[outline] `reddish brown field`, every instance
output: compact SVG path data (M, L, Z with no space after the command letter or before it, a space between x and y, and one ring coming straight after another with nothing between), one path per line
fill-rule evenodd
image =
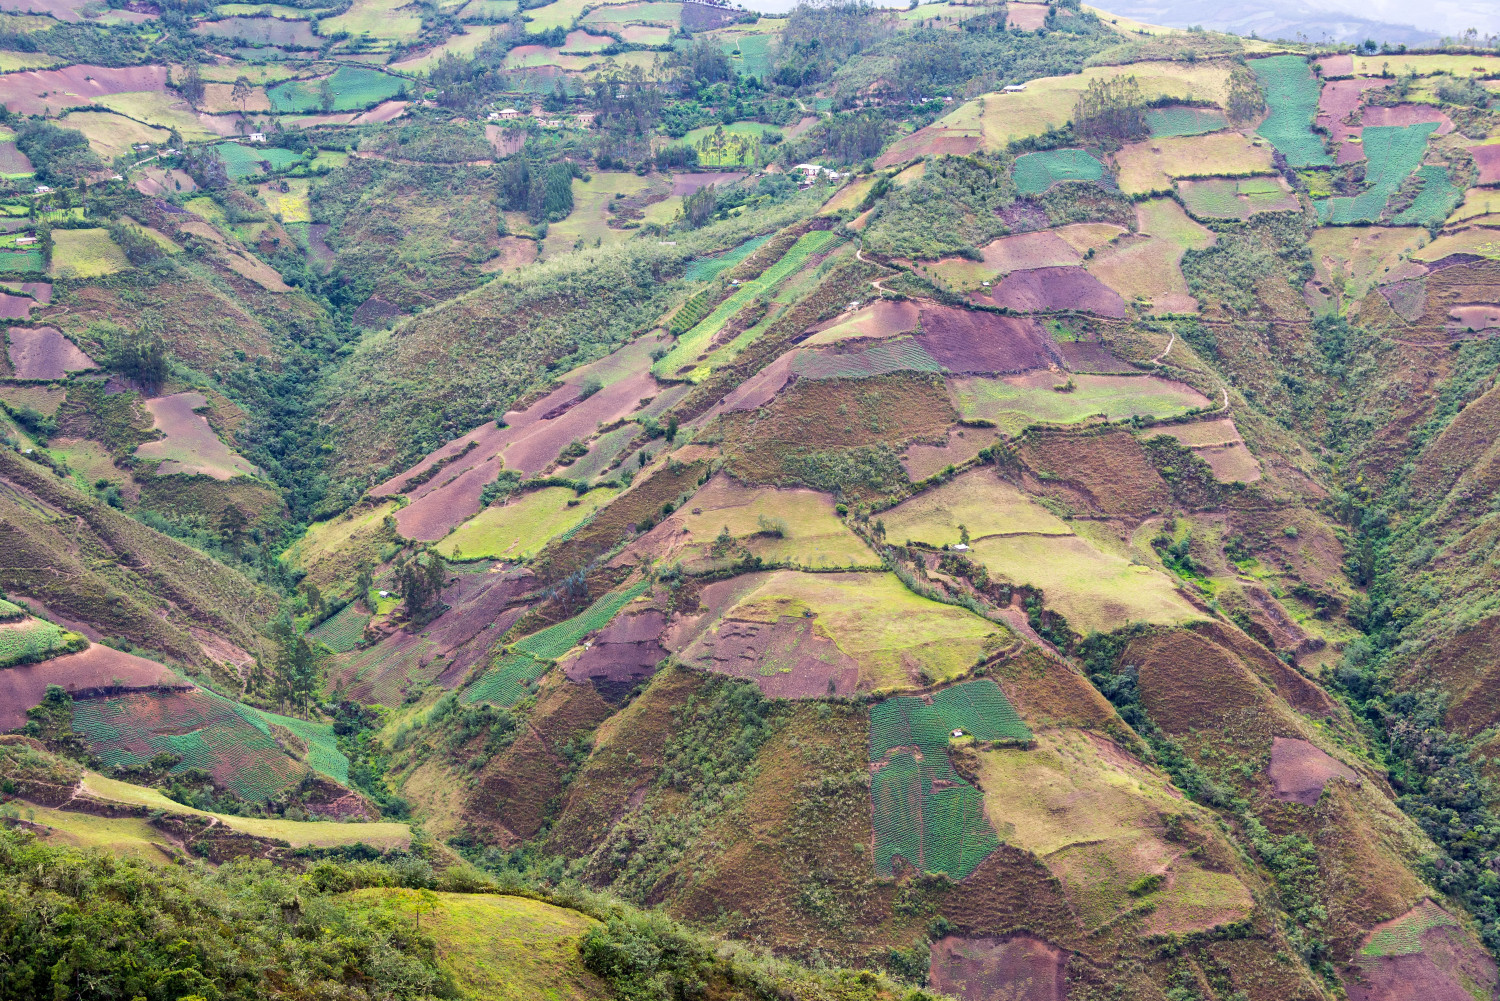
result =
M1353 55L1347 54L1329 55L1318 58L1317 64L1321 67L1321 75L1325 78L1339 77L1352 75L1354 71Z
M1309 806L1315 805L1327 782L1334 777L1355 780L1356 776L1349 768L1305 740L1277 737L1273 741L1271 757L1267 773L1273 785L1276 798Z
M19 290L24 293L32 296L40 303L47 304L51 302L53 288L51 284L43 282L27 282L21 284Z
M383 102L372 109L356 116L349 124L358 125L387 123L401 116L407 109L409 102L395 100Z
M28 317L31 309L36 305L35 300L26 297L0 293L0 318L11 319L24 319Z
M1396 282L1381 286L1379 290L1397 316L1409 322L1415 322L1425 313L1427 299L1425 283L1419 279Z
M709 185L723 185L738 181L749 175L743 172L705 172L703 173L686 173L673 175L671 195L676 196L688 196Z
M794 351L782 355L755 375L743 382L722 400L708 413L709 417L722 413L756 409L770 402L792 378L792 364L799 353Z
M1050 337L1037 320L936 305L922 307L920 314L923 336L918 340L923 348L948 371L959 374L983 373L992 374L1012 374L1063 363L1063 358Z
M1361 144L1350 142L1349 138L1361 135L1361 125L1346 123L1346 119L1355 114L1362 105L1364 92L1369 89L1387 87L1391 81L1374 79L1346 79L1326 83L1321 92L1316 123L1330 132L1336 147L1339 164L1361 161L1365 155Z
M971 155L980 149L982 141L979 135L952 132L942 125L935 124L921 129L899 140L874 162L878 169L905 163L926 156L954 155L963 156Z
M1500 184L1500 144L1469 147L1468 150L1473 157L1479 170L1477 185L1491 185Z
M154 420L154 427L167 436L162 440L144 443L138 447L136 454L143 458L164 460L157 470L160 475L183 474L203 474L218 480L229 480L240 475L255 475L258 471L255 466L234 452L220 440L204 416L196 411L208 404L202 392L187 392L145 401L144 405Z
M857 310L844 312L811 327L802 343L808 347L836 343L843 340L863 338L881 339L892 337L916 329L920 316L917 304L910 300L896 301L880 298ZM833 331L826 336L818 336L826 331Z
M68 108L91 104L98 97L124 92L164 90L166 80L166 66L144 66L113 68L80 64L59 69L23 71L0 76L0 101L14 113L55 115Z
M939 446L918 443L911 445L901 457L902 466L913 481L924 479L940 471L949 465L956 465L974 458L982 450L998 441L1003 435L998 429L988 428L956 427L950 431L946 444Z
M702 632L695 643L681 651L691 666L753 681L767 697L794 699L853 694L859 683L859 665L826 636L819 635L813 619L784 616L774 623L722 619L716 631Z
M1449 315L1453 322L1452 327L1464 331L1480 331L1500 326L1500 306L1485 304L1454 306Z
M1012 273L997 286L987 300L991 304L1023 313L1073 311L1087 312L1106 317L1122 318L1126 315L1124 301L1120 296L1082 268L1074 267L1052 267Z
M92 645L86 650L34 664L11 667L0 671L0 732L18 727L26 722L26 710L40 703L48 685L58 685L76 695L85 692L155 687L192 688L191 684L161 664L100 645Z
M97 368L93 360L64 336L58 329L49 326L36 328L9 328L9 359L16 379L53 380L64 378L68 372Z
M1009 2L1007 6L1007 27L1025 31L1034 31L1044 28L1049 8L1047 4Z
M1057 349L1061 354L1067 368L1075 372L1093 374L1130 374L1140 371L1137 367L1119 358L1105 345L1095 342L1065 342L1057 345Z
M566 666L565 673L570 680L577 682L633 683L651 675L667 654L660 641L667 618L658 608L648 607L639 611L626 611L601 630L581 655Z
M938 991L971 1001L1064 1001L1067 997L1067 952L1042 940L1026 936L968 939L948 935L930 945L930 986Z
M608 424L637 410L641 399L658 394L649 370L652 339L641 338L611 355L611 365L633 368L633 372L581 401L577 382L565 384L524 411L506 413L506 429L489 423L435 451L416 465L371 491L379 497L400 494L410 478L418 477L439 462L459 455L471 441L475 447L406 494L413 502L396 514L398 529L405 538L434 542L479 510L482 490L505 467L531 476L549 467L569 442L590 438L599 423Z
M1363 113L1363 125L1367 127L1394 126L1407 126L1435 121L1439 126L1434 135L1448 135L1456 129L1451 119L1438 108L1426 105L1408 104L1391 106L1368 106Z

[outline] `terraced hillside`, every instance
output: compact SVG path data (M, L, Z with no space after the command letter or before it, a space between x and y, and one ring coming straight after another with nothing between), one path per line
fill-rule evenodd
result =
M1156 27L1077 3L803 4L773 16L710 2L91 4L54 0L0 18L0 772L0 997L746 999L833 1001L1391 1001L1497 997L1500 938L1495 536L1500 305L1500 60L1472 36L1429 50L1271 40Z

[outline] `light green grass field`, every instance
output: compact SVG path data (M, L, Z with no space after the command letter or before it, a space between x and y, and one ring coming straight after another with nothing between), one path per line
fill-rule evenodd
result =
M1204 618L1184 599L1164 575L1101 550L1078 536L1007 536L981 540L974 543L972 557L985 565L992 576L1015 584L1039 587L1045 592L1045 605L1065 616L1073 630L1085 636L1094 631L1108 632L1132 622L1173 625Z
M170 857L156 846L169 840L142 818L129 817L111 818L64 811L45 807L21 807L17 804L12 808L17 816L52 829L46 839L81 848L94 848L155 862L166 862Z
M506 20L515 12L518 6L517 0L472 0L460 11L460 20L465 22Z
M40 619L28 618L15 622L0 622L0 668L24 662L33 662L64 650L69 640L63 629L53 623Z
M623 242L631 237L634 231L615 229L608 226L608 209L617 194L628 196L642 192L652 184L651 180L626 172L601 171L592 174L588 181L576 178L572 182L574 208L567 218L549 225L547 237L543 243L543 257L549 257L570 251L581 241L584 247L594 246L597 240L603 247Z
M580 498L570 488L550 487L524 493L501 506L490 506L460 526L437 544L438 551L448 558L496 557L511 560L524 560L533 556L554 537L570 530L611 500L619 492L613 488L597 488Z
M404 0L355 0L348 12L318 22L317 33L326 37L345 31L355 37L367 35L373 38L398 41L414 37L420 32L421 16Z
M1236 177L1271 173L1273 149L1267 142L1258 144L1235 131L1197 136L1160 138L1126 145L1116 157L1121 191L1131 195L1168 190L1176 178L1212 175Z
M1073 424L1103 413L1111 421L1142 414L1157 417L1176 416L1209 403L1208 399L1186 385L1145 376L1071 375L1075 388L1070 392L1058 392L1051 387L1065 383L1064 377L1043 373L1031 375L1003 377L966 377L949 379L950 396L962 417L991 420L1008 432L1016 432L1033 423Z
M77 129L84 134L94 152L107 161L117 156L133 153L132 146L140 143L161 144L166 142L170 134L169 130L156 128L142 124L118 114L80 111L67 114L57 121L59 125Z
M1246 915L1253 904L1248 889L1232 874L1209 872L1155 832L1161 816L1195 812L1192 807L1170 793L1159 776L1118 752L1106 755L1095 740L1079 730L1036 733L1036 746L1028 750L998 749L980 752L980 780L989 814L995 821L1001 841L1033 853L1065 884L1070 899L1088 927L1097 927L1142 904L1155 905L1151 921L1173 931L1201 930ZM1129 888L1145 875L1165 876L1161 890L1133 896Z
M1014 486L1000 479L989 469L979 469L967 473L909 499L879 516L885 525L887 539L893 542L918 541L942 547L960 542L960 524L968 529L971 541L991 536L1031 533L1046 535L1069 535L1072 531L1064 522L1030 499Z
M257 189L261 199L272 213L279 214L283 223L306 223L311 221L310 208L308 200L309 181L304 178L293 178L284 182L290 191L282 192L278 183L264 185Z
M334 98L331 111L343 111L361 110L398 95L406 83L402 79L368 67L344 65L338 68L328 79ZM280 113L321 111L320 80L291 80L268 89L267 95L273 110Z
M0 73L8 73L25 70L51 67L63 62L60 58L43 53L34 53L5 50L0 52Z
M526 898L380 888L355 891L349 899L357 905L388 912L417 927L435 941L439 961L452 975L463 997L511 1001L592 1001L612 995L609 987L582 967L578 944L583 933L596 922L580 913Z
M148 125L164 129L176 129L186 142L208 141L216 135L205 128L180 99L159 91L143 91L103 95L93 98L92 102Z
M218 17L241 16L269 16L284 20L310 20L317 16L321 11L270 3L263 4L247 3L227 3L217 5L213 10Z
M861 691L887 691L921 686L920 672L935 681L952 680L972 668L988 648L1008 636L1005 628L958 607L935 602L912 593L891 573L808 573L781 571L772 574L726 613L726 617L752 621L776 622L781 616L801 616L810 611L840 649L859 663Z
M452 55L458 58L470 59L481 45L491 40L495 33L502 30L499 26L475 26L468 28L465 33L451 37L443 43L422 54L391 64L394 71L421 74L425 74L446 55Z
M129 269L131 267L122 250L111 240L105 229L82 229L72 230L58 229L53 232L54 246L51 273L55 276L69 275L80 278L98 277Z
M687 530L689 543L701 555L707 555L719 533L727 527L732 538L745 544L753 554L767 561L787 561L810 567L878 566L879 560L836 514L832 497L812 490L742 486L722 475L707 483L675 516ZM767 527L783 535L764 534Z

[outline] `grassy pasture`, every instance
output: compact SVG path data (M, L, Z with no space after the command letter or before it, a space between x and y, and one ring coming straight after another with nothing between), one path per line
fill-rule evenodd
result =
M378 553L386 537L383 519L395 513L395 502L388 501L369 508L359 508L329 520L314 522L301 537L282 553L280 558L290 565L306 571L321 587L334 581L331 574L319 571L321 566L343 563L344 558L351 554L357 559L362 555L378 563ZM355 570L350 565L348 579L352 579Z
M1016 139L1040 134L1069 121L1078 97L1092 80L1134 75L1145 98L1201 99L1221 103L1227 95L1228 69L1220 64L1145 62L1120 67L1090 67L1077 74L1028 81L1026 91L1015 94L991 93L963 104L935 124L951 131L969 129L980 135L985 149L1000 150Z
M466 23L507 20L518 9L518 0L471 0L460 12L460 20Z
M263 172L262 163L269 164L271 170L279 170L302 160L298 154L282 148L235 142L224 142L215 147L223 159L229 176L237 180Z
M1204 930L1220 922L1241 918L1253 907L1249 892L1233 874L1208 871L1156 832L1159 816L1194 812L1181 799L1169 793L1161 778L1123 753L1105 753L1097 739L1075 729L1037 733L1035 748L1028 750L994 749L980 753L980 781L990 816L996 819L1000 840L1035 854L1061 880L1086 927L1097 927L1146 902L1155 906L1150 921L1175 931ZM1143 894L1130 892L1137 880L1150 875L1165 876L1159 889Z
M496 32L502 30L497 26L473 26L464 33L451 37L440 45L420 54L392 64L392 69L400 72L425 74L447 54L464 59L472 58L479 47L492 39Z
M1247 179L1217 178L1178 181L1178 190L1186 206L1195 216L1220 219L1245 219L1258 212L1279 211L1295 211L1298 207L1298 200L1284 180L1278 177L1256 177Z
M261 186L257 191L262 201L272 213L278 215L284 224L307 223L311 221L310 207L308 199L309 180L302 178L294 178L286 181ZM280 190L280 183L285 183L289 189L286 193Z
M102 817L38 806L27 806L19 815L23 818L51 829L43 836L45 841L61 843L84 849L97 849L154 862L167 862L170 857L155 845L167 841L165 836L151 827L145 819L136 817Z
M1269 146L1256 144L1238 133L1229 132L1197 136L1169 137L1128 144L1116 156L1121 191L1132 195L1170 190L1174 180L1179 178L1209 176L1244 176L1273 173L1272 150Z
M1447 225L1452 225L1470 220L1475 220L1487 215L1500 214L1500 189L1479 187L1470 189L1465 193L1462 203L1452 212L1447 220Z
M810 490L742 486L722 475L708 482L675 517L687 531L689 542L702 555L707 555L720 531L727 528L731 537L746 546L754 555L771 562L790 562L811 567L874 566L879 563L865 544L837 516L831 496ZM768 524L774 532L765 531Z
M681 23L682 3L656 1L599 5L581 20L582 24L608 25L616 28L629 24L647 23L675 27ZM571 4L574 0L559 0L559 3Z
M1309 240L1317 279L1342 290L1346 301L1362 299L1372 286L1383 282L1393 269L1399 267L1403 256L1416 251L1427 238L1427 232L1418 228L1371 227L1335 228L1321 227L1312 231ZM1412 254L1420 259L1420 252Z
M1160 417L1176 416L1209 403L1205 397L1185 385L1145 376L1072 375L1075 388L1069 392L1057 392L1053 387L1064 383L1064 377L1042 373L1001 378L967 377L949 379L950 397L962 417L991 420L1012 434L1033 423L1072 424L1102 413L1114 421L1137 415Z
M355 905L385 912L402 925L414 921L435 942L439 963L451 974L462 996L507 1001L590 1001L610 995L610 988L583 967L577 943L582 935L595 921L580 913L526 898L484 894L467 894L382 888L355 891L349 898Z
M51 272L55 276L70 276L80 278L98 277L129 269L131 265L120 248L111 239L106 229L58 229L53 232L54 247Z
M0 52L0 73L8 73L33 69L42 69L57 65L65 60L40 52L35 53L6 50Z
M1019 585L1039 586L1045 593L1047 607L1066 616L1072 629L1086 636L1093 631L1108 632L1132 622L1175 625L1203 618L1162 574L1103 551L1078 536L1027 536L992 537L974 543L972 557L984 564L993 577Z
M206 129L184 102L160 91L138 91L101 95L92 99L91 103L101 105L132 119L162 129L176 129L186 142L198 142L216 138L215 134Z
M553 538L569 531L611 500L619 491L613 488L597 488L580 498L570 488L550 487L524 493L503 505L487 507L443 539L435 548L447 558L495 557L510 560L530 559Z
M1476 53L1455 53L1451 54L1382 54L1354 57L1354 74L1362 76L1377 76L1387 71L1395 77L1410 71L1422 77L1443 74L1463 77L1472 75L1487 76L1500 74L1500 57Z
M606 246L626 241L634 231L614 229L608 225L608 208L618 195L630 196L643 193L654 183L649 179L625 172L600 171L592 174L588 182L575 178L572 182L574 209L565 219L549 225L547 237L542 245L542 257L548 257L573 250L581 241L584 247L594 246L596 241Z
M89 141L90 148L107 162L117 156L131 154L134 144L145 143L156 145L165 143L170 134L168 130L150 127L118 114L80 111L70 113L59 119L58 124L81 131Z
M775 623L781 616L802 616L811 611L838 648L858 662L861 691L890 691L919 685L918 671L934 681L951 680L970 670L996 636L1005 635L1005 629L962 608L938 603L912 593L891 573L808 573L780 571L771 574L724 614L727 618Z
M898 543L912 540L940 546L952 545L960 541L960 524L966 527L972 540L995 536L1019 534L1069 535L1072 531L1064 522L1029 498L1013 485L996 477L990 469L979 469L967 473L909 499L881 515L888 539Z
M1471 228L1455 233L1442 235L1430 244L1412 254L1413 259L1425 262L1435 262L1454 254L1466 253L1500 260L1500 231L1482 228Z
M356 39L363 35L382 40L399 41L414 37L420 33L421 16L403 0L355 0L349 10L335 17L322 20L317 24L317 34L327 37L342 32L347 32Z
M1334 162L1325 149L1323 139L1312 130L1321 89L1305 58L1294 54L1251 60L1251 65L1264 89L1270 114L1258 129L1258 134L1270 141L1292 167L1332 166Z

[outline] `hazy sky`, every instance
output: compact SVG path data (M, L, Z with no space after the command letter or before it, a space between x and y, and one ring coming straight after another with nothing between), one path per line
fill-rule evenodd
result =
M1406 0L1316 0L1308 5L1395 24L1410 24L1443 34L1456 35L1470 27L1489 33L1500 34L1500 3L1483 0L1424 0L1419 4ZM1101 6L1108 8L1107 0Z

